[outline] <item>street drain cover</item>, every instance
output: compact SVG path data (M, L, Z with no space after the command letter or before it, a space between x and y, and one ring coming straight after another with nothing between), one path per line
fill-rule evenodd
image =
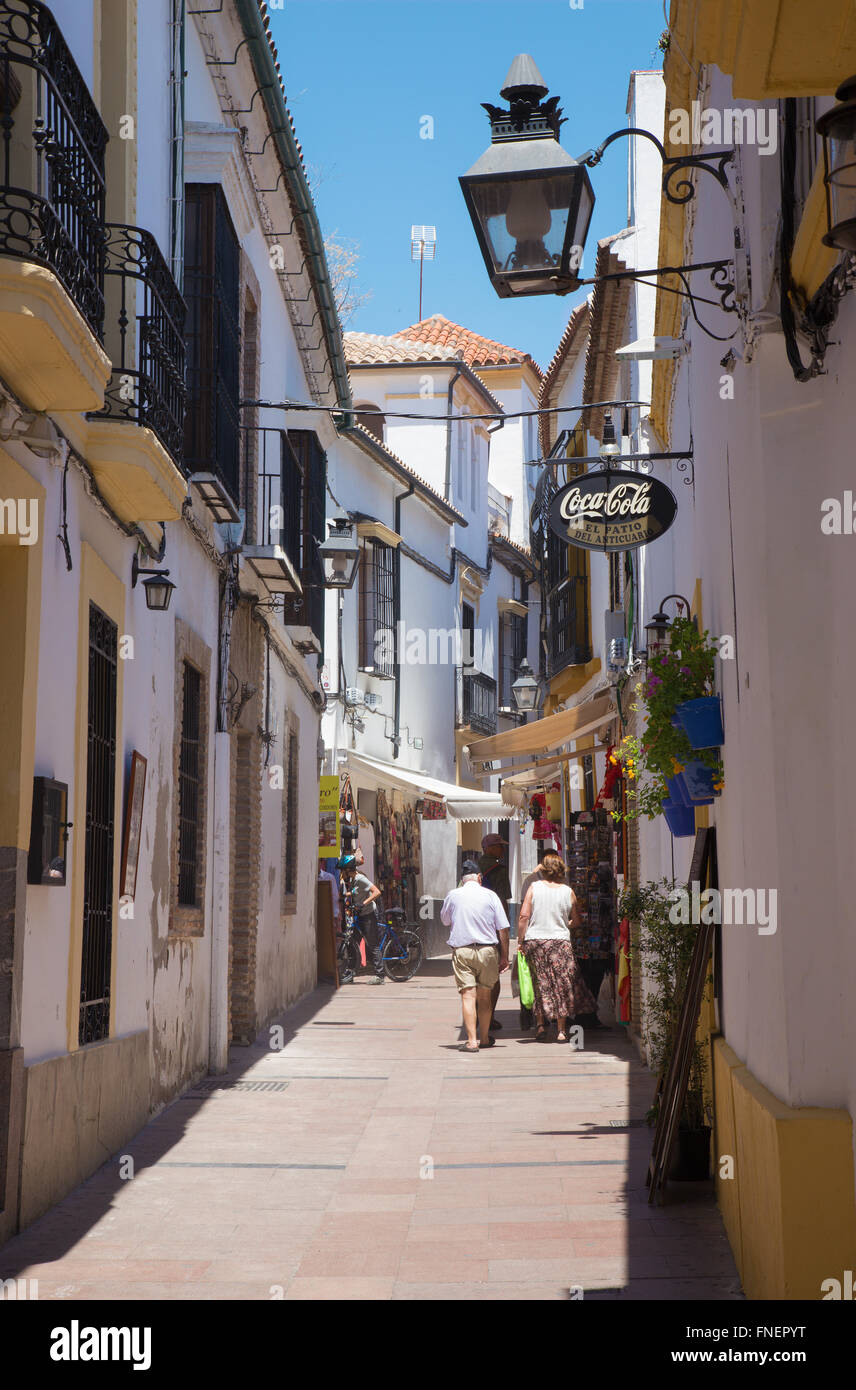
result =
M215 1091L268 1092L281 1092L287 1089L289 1083L285 1081L275 1081L271 1080L223 1082L216 1078L208 1078L193 1086L181 1099L187 1099L198 1098L210 1094Z

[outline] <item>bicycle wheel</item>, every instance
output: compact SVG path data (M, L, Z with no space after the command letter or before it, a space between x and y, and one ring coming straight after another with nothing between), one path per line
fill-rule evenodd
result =
M421 965L423 957L423 945L418 935L410 930L390 934L383 951L383 963L386 974L393 982L405 982L413 976Z
M340 979L349 975L351 982L361 965L359 946L352 935L347 935L340 940L337 952Z

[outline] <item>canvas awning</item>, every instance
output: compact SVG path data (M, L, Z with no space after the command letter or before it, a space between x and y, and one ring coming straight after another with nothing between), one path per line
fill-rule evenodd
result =
M444 801L447 813L451 818L463 821L487 821L513 818L516 809L505 803L499 793L482 791L456 785L433 777L421 771L349 751L347 757L347 766L356 781L367 782L378 788L393 787L416 796L430 796Z
M480 739L466 746L471 763L490 761L499 758L525 754L537 755L557 750L568 741L596 731L617 716L617 708L612 693L607 692L594 696L578 706L542 718L534 723L520 726L497 735ZM509 769L509 774L513 776L513 769Z

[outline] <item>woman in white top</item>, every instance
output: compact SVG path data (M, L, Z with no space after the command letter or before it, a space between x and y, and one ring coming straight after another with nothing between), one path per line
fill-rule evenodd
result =
M579 925L581 917L573 890L567 885L566 866L558 854L546 854L540 866L541 880L531 884L526 893L518 918L518 949L522 949L532 976L534 989L534 1010L537 1041L547 1041L547 1023L555 1019L557 1026L557 1042L567 1041L566 1024L568 1019L577 1015L596 1012L596 1005L583 979L575 958L571 941L570 927Z

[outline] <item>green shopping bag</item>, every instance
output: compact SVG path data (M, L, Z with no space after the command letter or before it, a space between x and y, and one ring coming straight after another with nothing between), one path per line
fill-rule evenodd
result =
M532 981L530 969L523 953L518 949L516 957L520 1004L527 1009L531 1009L534 1002L534 987Z

